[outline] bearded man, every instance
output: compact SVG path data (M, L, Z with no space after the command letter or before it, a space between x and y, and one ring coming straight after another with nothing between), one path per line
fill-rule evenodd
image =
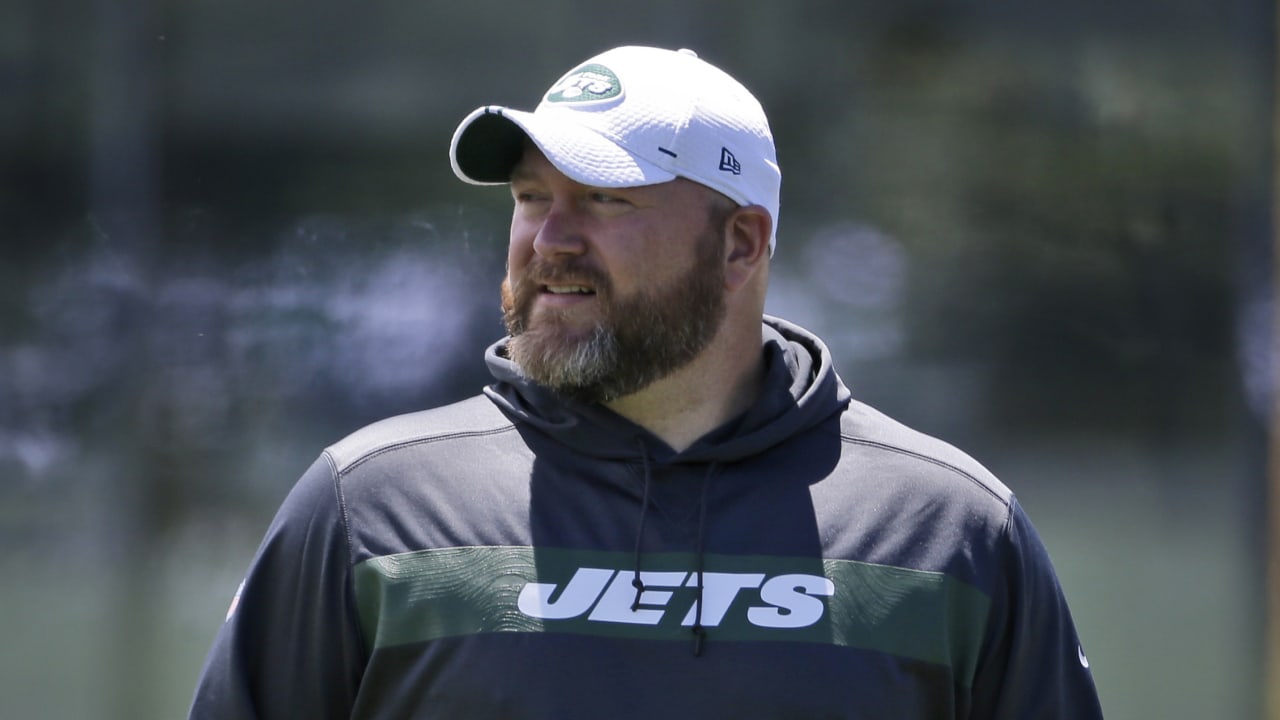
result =
M1073 718L1102 717L1089 667L1046 550L1010 490L963 452L893 421L852 398L818 336L764 312L769 266L776 243L781 175L764 109L738 81L689 52L625 46L597 55L560 77L532 113L490 105L464 118L450 145L453 169L466 182L509 186L514 204L502 305L509 335L486 351L495 382L471 400L378 422L329 447L302 477L273 522L207 660L191 711L192 718Z

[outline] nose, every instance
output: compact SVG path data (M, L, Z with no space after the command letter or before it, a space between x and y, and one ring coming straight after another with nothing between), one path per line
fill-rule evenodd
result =
M585 229L582 215L572 202L557 200L552 205L549 211L545 216L534 238L533 250L540 255L548 258L558 255L580 255L586 252L587 245Z

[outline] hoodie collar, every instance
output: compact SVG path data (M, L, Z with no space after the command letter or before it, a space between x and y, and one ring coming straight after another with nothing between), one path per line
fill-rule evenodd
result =
M602 405L577 402L524 378L504 353L508 337L488 347L485 360L496 382L485 389L485 393L513 422L529 424L580 452L605 459L635 459L637 437L641 437L657 462L729 462L764 451L845 408L851 395L834 370L830 354L824 343L811 332L779 318L764 316L762 347L765 365L764 386L756 403L739 417L714 430L678 454L657 437Z

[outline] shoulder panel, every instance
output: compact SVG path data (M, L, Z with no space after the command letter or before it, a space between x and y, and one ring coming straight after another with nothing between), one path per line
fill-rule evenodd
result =
M331 457L338 474L345 473L368 458L385 451L404 446L456 437L482 435L509 430L513 424L485 396L479 395L450 405L392 417L373 423L360 429L326 449L326 453Z
M853 401L841 419L841 435L844 442L857 444L895 454L924 466L931 465L943 471L965 479L977 490L983 491L1008 509L1013 497L1012 491L975 459L949 443L915 430L862 403Z

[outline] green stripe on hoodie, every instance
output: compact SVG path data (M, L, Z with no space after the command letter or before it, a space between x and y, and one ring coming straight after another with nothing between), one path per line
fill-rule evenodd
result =
M356 592L364 634L374 649L451 637L498 632L552 632L594 636L687 642L693 623L699 582L693 553L651 553L640 557L644 591L636 605L634 555L624 553L502 546L446 548L373 558L355 567ZM844 560L707 554L704 560L702 618L710 642L793 642L822 643L874 651L951 667L958 678L972 677L990 601L981 591L944 574Z

